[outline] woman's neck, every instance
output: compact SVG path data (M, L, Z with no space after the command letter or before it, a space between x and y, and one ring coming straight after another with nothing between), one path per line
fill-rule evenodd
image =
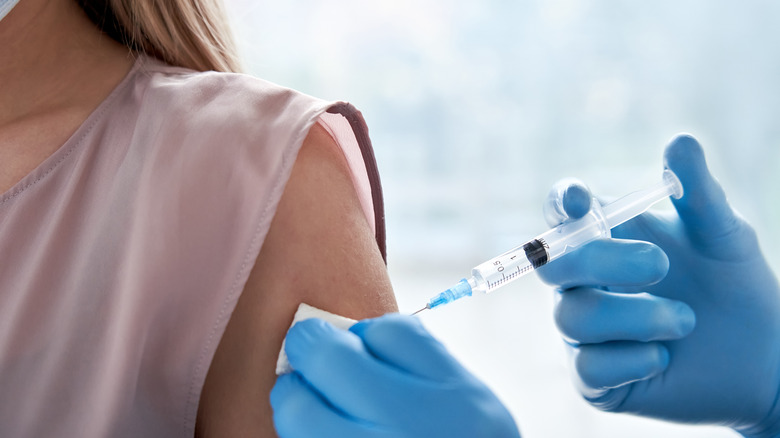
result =
M0 127L43 113L63 111L72 108L80 112L92 110L103 100L130 69L133 61L128 49L100 32L73 0L22 0L0 23L0 82L2 86L0 94Z
M0 23L0 193L4 193L64 144L67 140L111 92L132 67L133 59L126 48L100 32L81 10L74 0L22 0Z

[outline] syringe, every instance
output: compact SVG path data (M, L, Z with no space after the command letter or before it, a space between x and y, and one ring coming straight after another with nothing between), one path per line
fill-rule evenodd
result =
M577 249L598 238L609 237L611 229L644 212L657 202L669 196L679 199L683 194L683 188L679 180L673 172L667 169L663 173L662 181L644 190L636 191L602 207L595 199L591 208L586 216L579 219L566 222L540 235L533 239L473 268L471 277L463 279L455 285L430 299L426 306L413 314L438 307L466 296L489 293L562 256Z

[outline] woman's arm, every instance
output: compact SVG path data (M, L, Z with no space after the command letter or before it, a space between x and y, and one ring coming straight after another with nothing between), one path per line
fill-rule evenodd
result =
M302 302L355 319L377 316L397 310L388 275L371 228L364 215L350 176L350 171L338 145L319 124L314 124L303 144L266 239L216 352L208 373L199 406L196 430L197 437L275 437L269 395L276 378L275 367L278 353L297 306Z

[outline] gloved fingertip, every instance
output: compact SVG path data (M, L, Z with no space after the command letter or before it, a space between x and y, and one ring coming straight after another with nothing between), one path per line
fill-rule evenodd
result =
M679 134L673 138L667 146L664 152L664 166L673 171L683 185L684 191L684 196L692 190L694 192L700 189L698 187L709 180L709 172L707 166L703 148L695 138L689 134Z
M325 322L316 318L296 322L288 331L286 338L286 348L294 348L298 346L308 345L314 343L319 336L318 333Z
M670 262L668 256L665 251L657 245L647 242L642 242L643 244L638 251L636 263L646 270L646 280L647 284L654 284L664 279L668 273L670 266Z
M305 357L312 348L318 345L324 340L336 334L338 330L326 321L318 318L312 318L296 322L288 331L285 343L285 351L292 366L296 369L296 364L300 358Z
M700 185L702 181L702 177L709 174L707 167L703 148L695 138L689 134L679 134L669 142L664 152L664 166L672 170L679 179L684 188L684 193L688 193L690 189L696 190L695 186Z
M586 282L581 284L597 284L609 286L634 286L654 284L662 280L667 275L670 264L667 254L657 245L646 241L603 239L589 243L578 253L572 253L566 262L572 266L560 265L559 269L569 270L563 273L564 276L575 277L575 273L581 276L580 280Z
M373 319L361 321L349 329L361 339L366 350L377 359L385 364L401 369L408 373L433 379L441 379L462 372L461 368L446 350L443 344L434 337L417 317L395 313L384 315Z
M585 215L589 210L592 197L589 190L585 184L579 180L572 178L565 178L555 183L551 188L547 195L543 204L543 213L545 220L550 227L556 226L565 221L571 219L578 219Z
M422 324L418 318L408 316L397 313L389 313L379 317L360 320L349 328L350 331L364 340L371 335L367 332L378 329L391 330L411 330L417 332L422 328Z
M694 329L696 325L696 315L692 308L684 302L678 301L675 305L675 310L677 321L676 327L677 329L675 334L677 339L679 339L688 336Z
M648 379L656 376L664 372L667 368L670 362L670 354L667 348L663 345L659 343L656 343L656 355L657 355L653 369L648 370L647 376L644 379Z
M348 330L361 338L364 338L366 330L369 328L372 322L372 319L366 319L364 320L360 320L351 326L350 326Z
M713 234L723 234L725 230L733 229L736 225L735 215L728 204L724 190L710 172L707 165L703 148L692 136L684 134L676 136L667 147L664 155L665 165L674 172L682 184L684 193L680 199L672 199L674 204L683 221L690 229L705 240Z
M311 436L310 431L306 422L301 423L301 418L313 416L312 412L323 404L320 397L297 372L293 372L279 376L270 394L270 401L274 426L278 435L282 437L303 436Z
M563 208L567 216L571 219L578 219L586 215L590 209L592 200L592 196L589 190L582 182L576 180L564 190L562 203Z
M637 357L636 368L630 373L633 373L633 379L629 380L638 381L651 379L663 373L668 368L670 361L670 354L667 348L661 342L651 342L646 344L646 349Z
M581 383L590 390L602 390L619 387L627 384L652 378L664 372L670 363L670 355L666 347L661 342L630 342L616 341L607 343L589 344L573 349L573 356L575 369Z
M270 394L270 400L272 408L277 409L280 407L291 391L295 383L295 380L300 378L294 372L278 376Z
M693 135L686 133L681 133L676 135L669 143L664 153L664 164L676 172L682 165L691 164L699 166L705 163L704 156L704 150L698 141Z

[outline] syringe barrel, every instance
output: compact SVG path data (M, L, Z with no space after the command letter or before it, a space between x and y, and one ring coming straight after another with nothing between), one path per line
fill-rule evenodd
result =
M523 276L528 273L561 256L576 249L589 242L602 237L610 237L610 230L599 203L594 200L594 206L588 214L580 219L562 224L511 250L485 262L475 267L471 272L477 286L472 288L474 293L488 293Z
M681 183L675 174L671 170L666 169L663 174L662 181L648 188L630 193L618 199L603 207L604 215L610 228L613 228L635 217L649 209L655 203L670 196L678 200L683 194L683 188Z
M596 239L610 237L610 228L599 202L595 198L592 203L592 207L588 214L580 219L564 223L544 233L540 237L547 241L548 251L548 261L554 260L570 252L575 250Z

